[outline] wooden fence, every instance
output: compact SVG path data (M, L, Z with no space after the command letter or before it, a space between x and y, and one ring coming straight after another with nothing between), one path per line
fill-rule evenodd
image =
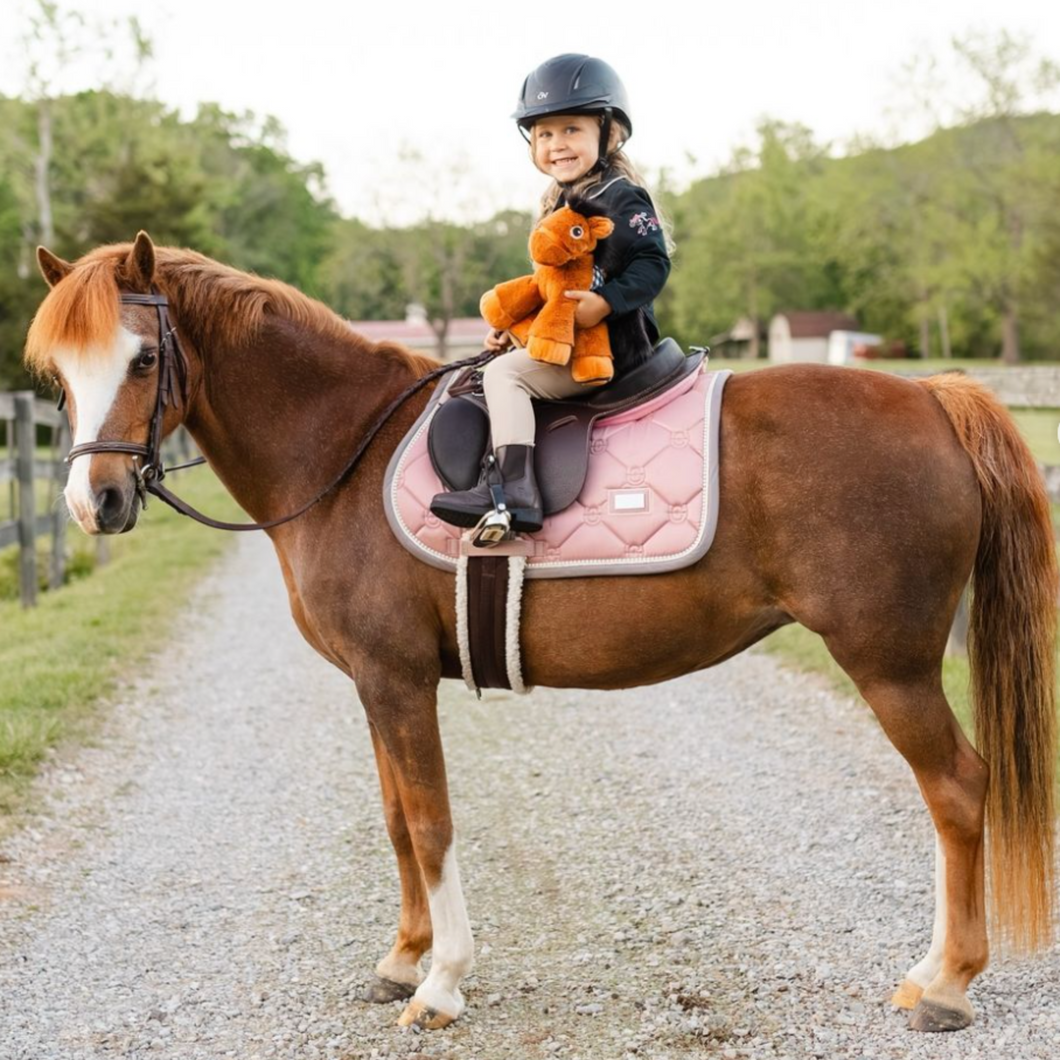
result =
M0 522L0 549L18 543L20 595L24 606L34 606L37 595L36 542L37 537L50 537L48 581L52 589L62 585L65 572L65 530L68 520L65 505L58 497L51 510L37 514L35 483L42 480L52 485L57 496L66 481L65 457L70 445L66 415L27 392L0 393L0 423L6 436L6 453L0 457L0 490L7 482L9 511L15 516ZM42 427L49 436L49 458L43 460L38 457L38 436Z
M65 577L67 508L61 495L69 472L65 460L71 444L67 415L29 391L0 394L0 488L2 492L7 483L9 519L0 519L0 550L18 544L20 597L25 607L35 606L38 592L37 541L43 537L50 538L48 553L48 586L53 589L62 585ZM198 453L185 429L181 426L163 443L163 455L167 463L189 460ZM106 563L110 555L108 538L100 535L95 542L96 566ZM37 487L42 481L48 484L49 510L38 512ZM48 436L47 446L38 445L42 432ZM41 448L47 448L47 458L41 459Z

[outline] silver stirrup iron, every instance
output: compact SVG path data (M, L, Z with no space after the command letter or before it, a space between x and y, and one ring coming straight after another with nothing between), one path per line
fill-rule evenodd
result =
M486 548L495 546L503 542L514 538L514 534L511 528L511 514L504 504L483 516L476 525L471 534L472 543L475 547Z

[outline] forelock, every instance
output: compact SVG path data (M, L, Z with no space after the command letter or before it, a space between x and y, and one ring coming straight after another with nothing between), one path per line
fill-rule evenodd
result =
M111 345L120 321L120 298L117 277L117 258L96 252L78 263L71 272L51 290L37 311L28 333L24 357L27 367L38 372L48 372L52 354L58 347L86 357Z

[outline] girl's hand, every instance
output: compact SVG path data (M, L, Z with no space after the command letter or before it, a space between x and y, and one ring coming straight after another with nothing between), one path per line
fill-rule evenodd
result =
M586 328L594 326L606 318L612 311L610 304L601 296L593 292L585 291L566 291L565 296L578 302L575 314L575 324L580 327Z
M492 329L485 338L484 342L484 346L487 351L498 353L503 352L512 346L512 340L507 330Z

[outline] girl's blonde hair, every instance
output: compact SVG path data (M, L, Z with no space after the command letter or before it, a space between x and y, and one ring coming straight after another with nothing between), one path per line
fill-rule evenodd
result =
M621 175L631 183L644 189L648 194L663 229L667 252L672 256L675 249L672 233L672 223L659 207L647 182L638 172L630 159L621 148L630 136L630 131L621 120L614 118L609 139L607 164L604 169L582 177L568 186L564 186L554 179L541 198L538 221L552 213L561 196L565 194L582 195L598 184L617 175ZM534 161L536 141L536 126L531 128L529 145L530 157ZM602 114L598 120L602 123Z

